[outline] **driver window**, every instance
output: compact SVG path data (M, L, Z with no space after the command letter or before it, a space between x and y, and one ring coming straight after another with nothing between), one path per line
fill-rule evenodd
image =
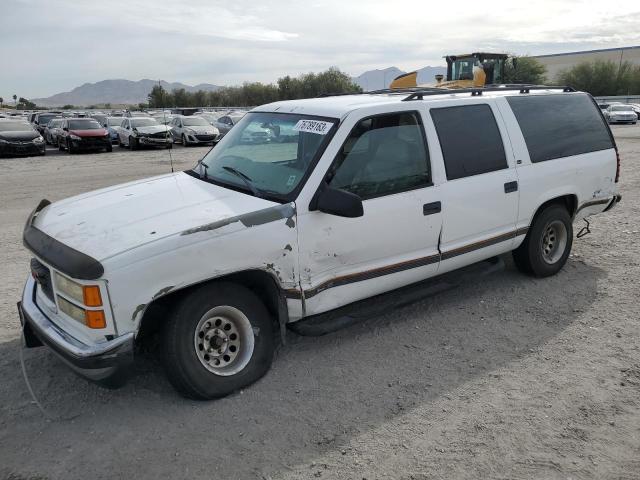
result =
M364 200L424 187L430 185L429 157L420 117L417 112L403 112L372 117L362 120L355 126L339 152L329 173L327 180L330 186L356 194Z

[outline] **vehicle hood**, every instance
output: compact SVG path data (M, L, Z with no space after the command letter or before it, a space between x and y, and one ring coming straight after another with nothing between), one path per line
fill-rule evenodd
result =
M227 219L274 207L286 207L276 203L205 182L186 173L180 172L114 186L73 197L51 204L40 212L35 219L33 225L50 236L67 245L100 261L132 249L176 235L184 235L213 229L211 225L225 226Z
M103 137L107 135L107 131L104 129L90 129L88 130L70 130L69 132L72 134L82 137Z
M164 125L151 125L153 126L140 127L136 127L137 132L144 134L152 134L169 131L168 130L170 129L166 126Z
M40 136L39 132L33 131L4 131L0 133L0 139L8 141L27 141L32 140Z
M214 127L210 125L205 125L207 126L185 126L184 129L188 132L193 132L196 134L214 134L218 133L218 130Z

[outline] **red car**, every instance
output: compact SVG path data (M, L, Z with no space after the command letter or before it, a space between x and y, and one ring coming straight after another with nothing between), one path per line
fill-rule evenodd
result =
M89 118L69 118L64 120L62 127L62 131L58 138L58 146L59 150L66 150L70 153L75 153L81 150L104 150L108 152L112 152L112 146L108 131L99 124L96 120Z

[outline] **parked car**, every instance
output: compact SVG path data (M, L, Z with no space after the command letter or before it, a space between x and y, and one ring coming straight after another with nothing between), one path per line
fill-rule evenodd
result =
M177 115L171 120L170 126L174 141L180 141L184 146L202 144L209 144L213 145L219 138L219 130L202 117L194 116L187 116Z
M233 113L221 116L216 122L215 125L218 129L220 133L220 138L224 137L231 129L234 125L242 119L245 114L244 112L239 112L237 113Z
M60 114L56 113L46 112L37 113L34 119L33 123L38 132L42 135L44 135L44 131L49 121L55 118L60 118Z
M123 119L122 117L113 117L107 116L109 117L105 117L101 124L109 133L110 139L112 143L119 143L119 127L121 126Z
M164 114L160 113L152 116L159 124L168 125L170 125L172 120L175 116L176 115L168 114Z
M331 97L279 102L255 108L190 170L111 187L52 204L43 199L26 221L24 244L34 255L19 309L27 346L48 345L80 374L101 382L121 382L134 358L134 347L153 331L161 332L162 360L173 387L190 398L218 398L251 384L269 371L278 337L286 326L299 330L366 308L370 316L374 304L364 300L511 251L517 268L538 278L554 275L564 266L572 249L574 222L611 209L618 201L619 156L610 130L589 94L554 87L504 88L497 92L418 91L413 93ZM282 131L295 132L295 142L242 144L244 131L265 125L280 126Z
M70 118L64 120L62 126L62 131L58 138L57 143L59 150L66 150L71 154L76 153L82 150L104 150L108 152L112 152L112 147L109 134L96 120L88 118Z
M636 113L638 120L640 120L640 104L629 104L632 110Z
M43 138L29 122L15 118L0 119L0 156L35 155L45 155L46 151L46 145Z
M224 116L224 112L200 112L202 113L197 113L197 116L199 116L203 118L208 121L211 125L215 126L215 122L221 117Z
M44 137L46 143L52 145L58 145L58 137L63 133L62 126L64 119L62 118L55 118L50 120L45 128L43 137Z
M636 124L638 119L635 111L629 105L621 104L612 104L606 109L604 114L606 119L610 124L617 123L623 123Z
M149 117L123 117L118 132L119 137L118 141L119 147L127 147L134 151L143 146L155 147L172 148L173 141L169 127L162 125L154 119Z
M129 118L135 117L149 118L149 114L145 112L141 111L126 111L124 115L126 117L131 117Z

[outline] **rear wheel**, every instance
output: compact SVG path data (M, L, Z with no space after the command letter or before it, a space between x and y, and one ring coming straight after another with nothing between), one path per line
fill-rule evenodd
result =
M186 147L188 145L187 143L186 136L183 134L182 133L181 139L181 143Z
M513 251L513 255L516 266L522 271L537 277L544 277L556 274L564 265L571 251L573 236L572 222L566 207L554 204L547 207L536 216L530 229L522 245Z
M210 399L225 396L256 381L264 375L270 367L275 347L275 331L272 318L258 297L251 291L242 286L225 282L217 282L199 288L190 293L177 305L165 326L163 337L164 351L163 359L168 378L174 387L184 396L196 399Z

